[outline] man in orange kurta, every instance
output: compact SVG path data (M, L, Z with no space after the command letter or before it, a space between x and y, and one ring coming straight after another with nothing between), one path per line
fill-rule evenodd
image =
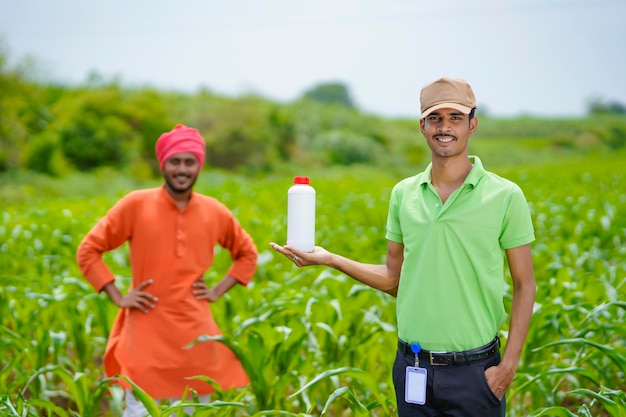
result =
M190 348L184 347L201 335L220 335L220 330L212 316L209 302L213 302L238 283L245 285L251 280L256 268L257 251L253 241L227 207L214 198L193 192L192 188L204 162L205 142L196 129L180 125L161 136L155 146L165 181L162 187L131 192L119 200L85 237L78 247L77 261L85 277L97 291L105 291L120 308L108 340L104 362L107 376L122 375L128 377L154 398L180 398L187 387L202 395L214 392L210 384L189 377L203 375L213 378L224 389L244 386L249 382L239 360L226 346L217 342L202 342ZM122 294L116 286L113 274L103 261L102 254L125 243L129 243L132 279L128 293ZM233 262L225 277L216 285L209 289L202 276L211 267L216 244L228 250Z

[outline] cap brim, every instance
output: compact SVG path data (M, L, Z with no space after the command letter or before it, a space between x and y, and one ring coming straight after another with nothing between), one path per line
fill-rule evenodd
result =
M471 113L472 108L456 103L440 103L430 107L422 112L421 119L427 116L431 113L437 110L445 108L452 108L462 112L462 113L467 114Z

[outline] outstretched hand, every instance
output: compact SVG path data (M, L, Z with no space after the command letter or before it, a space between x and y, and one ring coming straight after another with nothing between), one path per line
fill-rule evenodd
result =
M140 283L136 288L134 288L120 298L116 304L121 308L138 309L144 313L148 313L150 309L154 308L158 298L150 293L143 290L154 282L152 279Z
M270 247L279 252L292 261L296 266L300 267L314 265L328 265L331 254L325 249L319 246L315 246L312 252L303 252L287 245L283 246L277 244L273 242L270 242Z

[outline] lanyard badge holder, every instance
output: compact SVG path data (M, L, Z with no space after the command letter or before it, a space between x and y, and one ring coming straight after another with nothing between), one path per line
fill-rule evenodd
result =
M415 356L415 367L410 366L406 368L405 393L405 402L414 404L424 405L426 400L427 372L426 368L420 368L418 355L421 350L421 347L419 343L411 343L411 349Z

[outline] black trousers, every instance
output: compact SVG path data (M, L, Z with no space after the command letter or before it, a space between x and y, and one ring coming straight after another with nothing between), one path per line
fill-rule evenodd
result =
M505 417L506 403L505 397L500 401L491 390L487 383L484 373L485 369L497 365L500 361L500 354L497 353L486 359L469 364L451 365L431 365L420 360L419 366L427 369L427 383L426 402L423 406L405 402L405 388L406 368L415 365L415 355L402 353L398 350L393 368L393 380L396 394L398 415L404 417Z

